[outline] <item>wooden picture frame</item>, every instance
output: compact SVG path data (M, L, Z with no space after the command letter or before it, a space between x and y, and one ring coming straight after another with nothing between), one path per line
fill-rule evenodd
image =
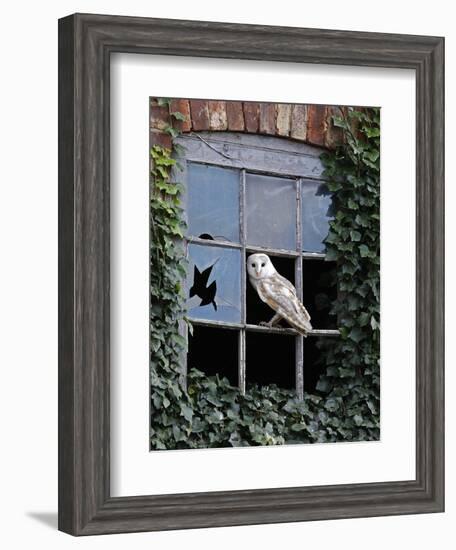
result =
M436 512L444 510L444 79L444 38L235 24L76 14L59 20L59 529L74 535L130 532ZM414 69L416 73L416 218L417 224L416 255L416 479L404 481L167 495L110 497L110 287L109 283L110 217L109 208L110 186L109 161L110 139L110 54L114 52L138 53Z

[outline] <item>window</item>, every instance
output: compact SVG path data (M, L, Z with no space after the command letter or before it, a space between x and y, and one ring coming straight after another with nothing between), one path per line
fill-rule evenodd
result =
M324 242L331 217L331 199L322 177L322 166L319 159L320 149L280 138L226 132L183 135L177 139L186 151L182 159L185 194L184 204L187 222L186 249L189 262L186 286L188 314L194 327L193 334L188 336L187 368L195 367L209 375L219 374L244 391L250 383L265 385L274 383L283 388L293 388L301 398L305 390L312 391L317 380L313 367L318 354L314 337L332 337L337 335L335 320L329 314L329 308L334 292L331 282L331 263L325 261ZM260 326L260 321L268 321L274 313L258 296L246 277L246 257L255 252L267 253L278 271L295 285L299 296L311 315L314 329L306 340L294 330L284 325L272 328Z

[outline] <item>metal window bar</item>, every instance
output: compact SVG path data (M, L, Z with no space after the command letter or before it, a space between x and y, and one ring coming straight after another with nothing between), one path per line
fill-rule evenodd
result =
M299 298L302 303L303 295L303 279L302 268L303 264L302 259L302 227L301 212L302 208L301 201L301 189L302 183L301 179L296 179L296 247L299 254L295 261L295 287ZM299 399L303 399L304 395L304 338L300 334L295 337L295 380L296 392Z
M239 338L238 353L239 357L238 366L238 385L242 394L245 394L246 386L246 332L245 328L246 322L246 249L245 222L245 194L246 172L243 168L240 173L239 200L239 222L241 251L241 320L244 327L239 330Z

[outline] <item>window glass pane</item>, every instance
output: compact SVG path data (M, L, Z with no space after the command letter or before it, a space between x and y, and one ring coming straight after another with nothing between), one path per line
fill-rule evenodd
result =
M247 244L280 249L296 250L296 184L294 180L283 178L252 174L246 174L246 224Z
M332 218L331 204L332 202L330 193L325 185L314 181L306 180L302 182L301 200L302 218L302 247L304 252L325 252L325 246L323 242L327 236L329 228L329 222Z
M188 309L189 318L232 322L241 322L241 279L241 254L239 250L189 244L189 259L187 283Z
M188 163L187 190L187 206L188 234L193 236L235 242L239 242L239 174L238 170L192 163Z

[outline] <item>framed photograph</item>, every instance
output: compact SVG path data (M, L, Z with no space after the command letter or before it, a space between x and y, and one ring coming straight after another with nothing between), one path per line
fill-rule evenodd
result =
M59 529L74 535L82 535L435 512L444 510L443 326L444 38L78 14L59 20Z

